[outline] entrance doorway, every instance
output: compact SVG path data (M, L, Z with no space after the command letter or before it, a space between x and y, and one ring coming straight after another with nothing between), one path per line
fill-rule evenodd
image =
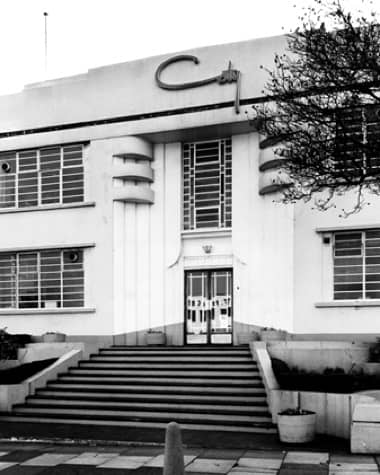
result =
M185 344L232 344L232 309L232 269L220 269L216 270L194 270L185 272Z

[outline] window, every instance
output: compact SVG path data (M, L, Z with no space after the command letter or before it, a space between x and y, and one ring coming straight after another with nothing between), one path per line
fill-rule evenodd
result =
M16 152L8 152L0 153L0 208L21 208L52 204L61 204L83 202L84 196L83 144L56 146L46 148L27 150Z
M204 142L189 143L183 144L183 180L184 198L183 202L184 212L184 230L190 230L204 228L226 228L231 227L232 172L231 138Z
M357 231L337 233L334 236L334 300L371 299L380 299L380 228L379 230Z
M336 118L337 122L336 145L336 157L335 168L337 173L349 174L353 177L358 177L375 176L380 175L380 158L379 154L380 146L380 131L379 127L380 109L378 105L369 105L365 107L349 108L340 110Z
M22 309L45 308L78 307L84 307L84 282L83 251L75 249L66 249L64 250L46 250L29 252L5 253L0 253L0 309Z

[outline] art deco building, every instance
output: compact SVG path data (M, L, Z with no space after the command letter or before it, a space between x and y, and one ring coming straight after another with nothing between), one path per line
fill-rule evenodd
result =
M320 213L307 204L287 205L278 202L282 181L272 147L267 147L249 119L253 105L261 96L267 73L259 65L272 66L274 53L285 49L283 36L191 50L184 55L168 55L97 68L80 75L26 86L21 93L0 97L0 322L9 332L39 335L48 331L64 332L71 339L135 345L144 343L147 330L164 330L169 345L237 343L237 335L262 326L281 328L300 335L325 334L329 336L380 333L380 223L377 201L349 219L339 218L339 208Z

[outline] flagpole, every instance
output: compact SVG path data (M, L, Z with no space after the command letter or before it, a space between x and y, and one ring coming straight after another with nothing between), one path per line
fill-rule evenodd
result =
M47 75L47 21L48 13L46 12L43 13L44 17L45 35L45 78Z

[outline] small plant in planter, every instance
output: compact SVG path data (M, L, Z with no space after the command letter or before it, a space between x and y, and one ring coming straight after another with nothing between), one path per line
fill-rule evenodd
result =
M260 337L262 341L272 341L285 340L286 336L286 330L276 329L272 327L265 327L261 329L260 333Z
M65 342L66 340L66 335L62 333L58 332L47 332L41 336L44 343L58 343Z
M278 413L278 428L280 440L283 442L292 443L304 443L312 441L315 436L316 413L312 411L301 409L298 405L297 408L289 408Z
M157 330L149 329L147 333L145 334L146 338L146 344L151 346L158 345L165 345L166 343L166 335L163 331Z

